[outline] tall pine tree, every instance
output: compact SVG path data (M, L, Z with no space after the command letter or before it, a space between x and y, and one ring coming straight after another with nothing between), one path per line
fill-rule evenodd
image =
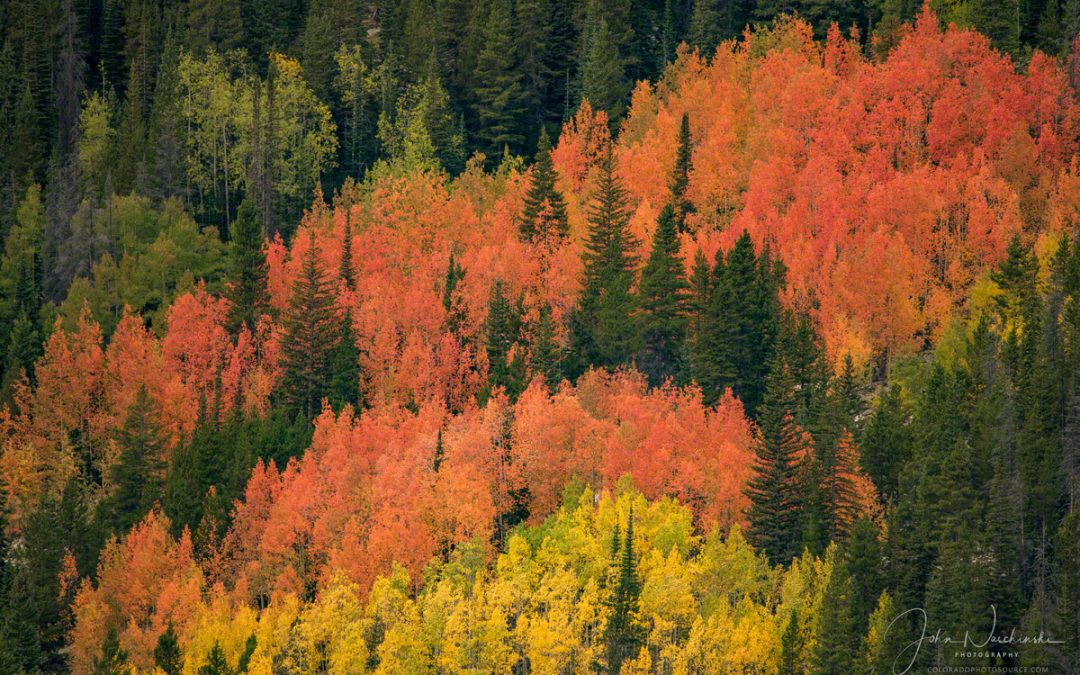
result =
M240 206L233 228L229 257L230 281L226 294L229 300L228 326L231 332L236 333L245 327L253 331L260 316L268 311L270 306L267 284L268 267L264 249L264 230L258 208L251 200L244 200Z
M333 353L339 342L332 289L319 258L314 232L310 232L308 248L304 253L300 272L291 289L288 307L283 318L284 333L282 338L283 392L289 406L310 419L319 413L323 396L327 395L331 377L330 366Z
M546 130L541 127L535 161L520 223L520 232L523 239L532 240L549 241L553 238L562 238L568 234L569 228L565 201L555 185L556 175L551 156L551 147Z
M679 256L679 241L676 229L676 214L669 204L661 212L654 235L652 249L642 271L638 292L641 328L641 347L636 364L654 386L674 377L680 372L680 358L686 331L686 318L684 312L686 284L682 260Z

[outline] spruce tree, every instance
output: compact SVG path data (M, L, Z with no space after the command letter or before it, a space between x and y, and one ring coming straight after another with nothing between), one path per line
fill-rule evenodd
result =
M686 331L686 319L684 312L686 284L682 262L679 256L679 241L676 229L676 214L670 204L661 212L654 235L652 249L642 271L638 292L641 328L641 348L636 363L654 387L676 376L680 370L679 360Z
M121 648L117 631L114 626L109 626L102 647L101 655L94 662L94 675L126 675L132 671L128 663L128 653Z
M111 478L115 488L115 492L102 503L103 519L113 533L124 533L140 520L161 496L164 474L163 458L168 444L145 386L141 386L129 410L124 424L116 437L121 450L118 461L111 467Z
M990 38L995 48L1015 56L1019 53L1020 43L1020 0L973 0L970 6L971 21L979 31Z
M165 631L159 638L153 653L155 665L167 675L181 675L183 663L177 637L171 621Z
M557 341L556 334L556 328L550 304L544 301L539 310L537 321L531 332L530 367L533 375L541 377L549 390L554 391L561 380L563 356L561 347Z
M345 207L345 219L343 237L343 244L342 255L339 270L339 278L344 284L346 289L350 291L356 290L356 276L353 259L353 243L351 219L351 204L347 203Z
M629 229L629 215L626 193L615 174L612 151L609 145L601 163L597 194L589 210L590 233L583 258L585 270L584 289L572 316L571 323L575 375L585 371L590 365L612 368L625 364L636 351L639 335L634 314L635 303L631 293L636 258L633 252L636 243Z
M330 362L331 379L328 395L329 401L336 411L347 405L355 407L361 405L360 384L361 370L359 361L361 353L356 341L352 318L351 309L347 309L341 320L341 326L337 344L333 351Z
M501 280L496 280L492 287L488 305L488 314L484 326L485 346L488 362L488 390L503 386L511 400L515 400L526 385L524 355L519 343L521 339L523 307L521 297L515 302L508 296L506 284Z
M802 540L802 505L803 487L800 478L807 449L806 436L794 419L794 380L786 363L778 360L770 371L760 417L761 439L755 446L754 476L748 482L746 491L751 503L747 514L750 522L750 539L775 563L786 563L799 553Z
M780 675L797 675L806 671L802 658L803 642L799 627L798 609L794 608L789 617L784 631L781 636L781 649L779 669Z
M332 290L318 256L314 232L311 231L308 248L304 253L300 272L291 289L288 307L283 318L284 333L282 338L283 392L289 406L311 420L320 412L322 399L327 393L331 379L330 362L339 340Z
M677 227L680 232L686 231L686 217L694 209L685 196L689 185L689 174L692 167L692 154L693 150L688 113L684 112L681 119L679 136L676 154L676 162L672 177L670 189Z
M694 376L702 388L706 402L715 402L728 386L742 401L748 413L753 416L762 399L766 375L779 332L781 312L777 292L782 285L783 269L764 249L759 257L748 234L744 232L726 257L718 251L710 285L708 307L700 333L694 341Z
M551 147L546 130L541 128L531 180L526 196L520 224L520 232L523 239L532 240L548 241L553 238L561 238L567 236L569 229L565 202L555 185L556 175L551 156Z
M251 200L244 200L240 206L234 222L229 256L230 282L226 294L229 300L228 327L235 334L245 327L253 331L260 316L270 310L269 295L267 284L268 267L264 249L264 231L258 208Z
M229 666L225 653L219 642L215 641L210 651L207 656L206 661L198 670L198 675L235 675L235 671Z
M580 77L581 97L589 102L593 109L606 112L613 130L625 111L630 87L625 74L625 64L617 42L610 30L603 3L593 0L589 0L586 9L586 25L583 31L583 44L579 69Z
M604 634L607 669L609 673L618 673L624 661L636 657L646 638L646 632L637 615L642 584L638 573L637 562L633 546L633 513L631 509L624 537L620 543L618 530L614 539L618 564L609 602L611 613Z
M524 126L527 114L527 96L513 38L510 4L507 0L487 0L487 18L483 34L483 46L478 56L472 80L475 81L473 111L477 121L475 135L480 148L492 162L502 156L505 147L515 154L523 151L525 139Z
M826 555L826 564L831 564L831 569L821 601L818 617L816 642L812 658L813 672L825 675L845 675L855 672L855 646L859 641L853 615L851 578L846 565L837 547L833 544Z

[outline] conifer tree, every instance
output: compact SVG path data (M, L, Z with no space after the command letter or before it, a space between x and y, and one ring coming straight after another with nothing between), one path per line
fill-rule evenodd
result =
M526 195L520 226L522 238L528 240L537 239L544 241L554 237L565 237L569 230L565 201L555 186L556 176L551 157L551 147L546 130L542 126L540 134L530 185Z
M480 148L492 162L501 156L505 147L514 153L522 152L526 135L523 130L527 113L527 95L519 67L517 50L514 43L510 4L507 0L488 0L486 22L483 34L483 46L477 58L473 79L475 83L473 109L476 119L476 137Z
M670 204L664 208L659 217L650 254L642 270L638 292L641 327L641 349L636 363L654 387L675 376L680 370L679 358L686 331L686 319L684 312L686 284L682 262L679 256L679 241L676 229L676 214Z
M346 405L357 406L361 404L360 385L361 369L359 361L361 353L356 341L351 311L348 307L340 321L341 327L336 346L333 351L330 362L330 372L331 376L328 394L329 401L336 411Z
M103 503L104 519L113 533L124 533L144 516L161 494L164 475L163 459L167 443L152 401L143 385L139 390L126 418L124 425L117 436L121 451L118 461L111 468L115 492Z
M618 673L624 661L636 657L646 638L645 630L638 617L639 603L642 586L633 545L633 510L629 515L624 537L620 543L618 530L613 538L616 549L613 553L617 555L618 564L609 602L611 611L604 635L608 673Z
M94 661L94 675L126 675L132 671L128 663L128 653L121 648L117 631L114 626L109 626L102 647L101 656Z
M167 675L180 675L183 665L182 658L177 637L172 623L170 622L165 631L159 638L153 654L155 665Z
M595 0L590 0L586 7L586 25L583 31L583 43L579 68L581 98L588 101L594 109L607 112L610 124L614 127L625 112L629 84L626 79L624 59L620 53L618 43L610 31L609 23L604 11L604 4Z
M676 154L676 162L670 188L672 201L677 227L680 232L686 231L686 217L694 209L685 196L689 185L689 174L692 167L692 154L693 150L688 113L684 112L681 119L679 136Z
M728 386L743 402L749 415L753 415L762 399L765 377L778 334L781 314L777 292L782 283L783 273L781 265L771 259L766 249L758 257L748 233L743 233L726 257L718 251L710 285L708 310L699 334L695 340L694 375L702 388L706 401L714 403Z
M542 377L549 390L554 391L558 385L561 379L563 355L561 346L557 342L555 325L550 304L545 301L540 307L536 324L531 332L532 345L530 352L530 367L533 374Z
M342 255L339 270L339 278L344 284L346 289L351 291L356 290L356 274L353 259L353 249L351 215L351 209L349 204L346 204L346 211L343 236L343 244Z
M465 317L458 288L459 284L463 281L466 273L464 267L456 261L455 254L451 249L446 275L444 281L442 296L442 302L446 315L446 329L461 340L460 330Z
M206 661L198 670L198 675L234 675L235 671L229 666L225 653L219 642L215 641L210 651L207 656Z
M801 475L809 444L805 434L795 421L794 380L786 363L777 360L769 373L767 388L760 417L761 439L755 446L754 476L748 482L746 491L750 501L749 514L751 540L775 563L786 563L798 554L802 539L802 494Z
M780 675L796 675L806 671L802 658L803 642L799 627L799 620L798 609L794 608L789 617L784 631L781 636L781 649L779 671Z
M264 249L264 231L257 206L251 200L244 200L240 206L236 219L233 223L232 241L230 246L229 261L231 283L228 287L227 296L230 301L228 319L229 330L235 334L245 327L253 331L260 316L269 310L269 294L267 286L268 267Z
M488 304L488 314L484 325L485 345L489 366L488 383L489 388L504 387L511 400L515 400L526 385L524 355L519 344L522 329L523 299L519 298L515 303L508 295L505 282L498 280L492 286Z
M637 244L629 230L629 217L626 193L615 174L612 151L609 145L601 164L597 194L589 210L590 231L584 255L585 277L582 295L572 317L573 348L576 374L580 374L590 365L611 368L627 363L637 347L639 336L634 314L634 299L631 294L636 258L633 251Z
M339 338L337 330L333 296L326 274L319 259L314 232L311 232L308 249L304 254L301 270L291 289L288 307L283 318L282 358L283 364L283 393L289 405L310 419L320 412L322 398L327 394L330 378L329 365Z
M832 545L826 555L826 565L832 565L822 598L816 626L817 638L813 654L813 672L825 675L843 675L855 672L854 663L855 650L853 646L859 642L853 615L851 576L837 546Z

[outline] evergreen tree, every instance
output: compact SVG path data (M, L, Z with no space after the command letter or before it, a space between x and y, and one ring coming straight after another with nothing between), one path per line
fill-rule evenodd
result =
M626 193L615 174L612 151L609 146L601 163L597 194L589 211L590 232L584 255L585 276L583 292L571 320L575 375L585 371L589 365L611 368L627 363L637 347L639 334L634 315L635 303L630 291L636 262L633 251L637 244L629 230L629 217Z
M451 250L446 274L443 287L442 302L446 314L447 328L451 333L461 339L460 331L465 318L465 309L462 305L458 287L465 277L465 269L456 261L454 251Z
M586 7L586 24L583 34L583 43L579 68L581 98L588 101L594 110L606 111L613 129L625 112L630 86L625 74L625 62L619 51L618 43L610 31L603 4L595 0L589 0Z
M807 672L802 658L803 642L799 627L799 621L798 608L792 610L781 638L781 651L779 669L780 675L796 675Z
M798 553L802 538L801 528L803 487L800 478L808 448L807 436L799 427L794 418L794 380L788 366L781 361L774 364L770 372L760 418L761 440L755 447L754 475L747 484L747 494L750 500L749 514L751 538L773 563L788 562Z
M638 292L641 315L641 349L636 364L648 378L651 385L656 386L673 377L680 371L679 359L686 331L686 318L683 311L686 285L682 261L679 256L679 242L676 230L676 214L669 204L663 209L658 220L651 251L642 271Z
M215 641L209 653L208 653L206 662L198 668L198 675L235 675L235 671L229 666L225 653L219 642Z
M142 518L161 495L164 470L163 461L167 444L151 399L143 385L129 409L124 425L116 437L121 450L118 461L111 468L114 493L102 503L102 517L111 532L123 533Z
M1021 4L1019 0L974 0L970 6L971 21L979 31L990 38L995 48L1015 56L1019 53L1020 41L1020 10Z
M128 663L128 656L126 651L121 648L116 627L110 626L103 643L101 656L94 663L94 675L126 675L132 671Z
M530 365L532 373L541 377L549 390L554 391L558 386L561 379L563 355L561 346L557 342L555 325L550 304L545 302L540 307L536 324L532 331L532 344L530 352Z
M229 306L228 323L231 332L236 333L245 327L249 330L254 330L259 317L270 309L269 294L267 286L268 267L264 249L264 231L257 206L251 200L244 200L241 204L234 222L229 260L231 282L228 287L227 296L230 302Z
M175 631L171 622L159 638L153 654L155 665L167 675L181 675L183 663L179 645Z
M813 672L825 675L845 675L855 672L854 645L858 644L859 636L856 630L853 614L851 577L837 547L832 545L826 555L826 564L832 567L825 587L817 620L817 638L813 654Z
M680 130L676 154L676 162L670 187L672 203L677 226L680 232L686 231L686 216L693 211L692 205L685 196L689 185L689 174L692 167L692 156L693 148L688 114L684 112L681 119Z
M488 314L484 325L485 345L488 362L488 388L503 387L513 402L526 386L524 353L519 343L522 329L523 301L522 296L515 302L508 296L505 282L498 280L492 286L488 304Z
M505 147L515 154L524 150L525 134L523 130L527 114L527 93L524 87L516 46L513 41L510 3L506 0L488 0L486 4L488 13L483 36L483 46L478 56L472 80L475 84L473 110L476 120L475 134L479 147L492 162L501 156Z
M322 398L327 395L331 377L330 362L339 337L335 328L336 321L332 291L319 258L313 230L310 234L308 249L303 255L301 270L291 289L288 307L283 318L284 331L282 341L283 383L284 396L290 407L311 419L320 412Z
M748 234L744 232L726 257L718 251L710 285L708 310L694 345L695 378L701 386L707 402L715 402L726 388L730 386L743 402L748 413L753 416L762 398L768 365L775 348L781 315L777 293L782 284L783 272L780 264L771 260L766 249L758 257Z
M361 404L360 385L361 370L359 362L361 354L356 342L351 311L348 307L341 321L341 330L330 360L330 369L331 377L328 395L329 401L335 410L339 410L345 405L356 407Z
M353 240L351 220L351 204L346 202L345 209L345 219L343 235L343 242L342 255L339 268L339 279L343 282L346 289L350 291L356 291L356 274L353 259Z
M569 228L565 201L555 185L556 175L551 156L551 148L546 129L541 128L535 161L520 223L520 231L522 238L527 240L538 239L542 241L564 237L568 234Z
M609 673L618 673L624 661L636 657L641 647L645 643L646 633L638 615L642 584L638 574L637 563L633 546L633 513L631 509L623 541L619 542L619 534L617 530L614 539L618 563L614 582L609 601L611 612L604 634L607 669Z

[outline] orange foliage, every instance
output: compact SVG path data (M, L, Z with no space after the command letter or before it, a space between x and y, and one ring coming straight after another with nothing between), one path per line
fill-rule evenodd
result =
M592 371L573 387L550 396L537 381L512 405L499 394L483 410L472 406L452 417L439 405L424 405L415 415L395 406L377 407L358 416L347 410L337 416L327 410L317 419L312 447L280 473L272 466L258 465L248 485L245 501L236 505L236 517L218 562L224 579L247 591L249 601L302 590L302 585L327 583L334 570L342 570L364 587L399 561L416 576L431 557L473 537L489 542L498 514L508 512L525 487L530 518L539 522L557 507L562 489L573 476L607 487L628 473L647 496L674 495L690 504L706 529L739 520L746 501L741 490L750 470L754 432L738 401L728 394L715 409L703 406L699 391L670 389L647 391L643 378L634 373L606 374ZM439 442L443 451L436 470Z
M169 537L169 520L156 512L152 512L121 541L111 540L103 551L95 585L84 579L73 604L76 623L71 635L72 668L76 672L90 672L109 628L116 628L122 648L128 652L130 663L140 671L149 670L154 666L153 651L160 636L171 623L181 627L188 622L201 601L202 575L193 558L191 541L186 530L178 543Z

